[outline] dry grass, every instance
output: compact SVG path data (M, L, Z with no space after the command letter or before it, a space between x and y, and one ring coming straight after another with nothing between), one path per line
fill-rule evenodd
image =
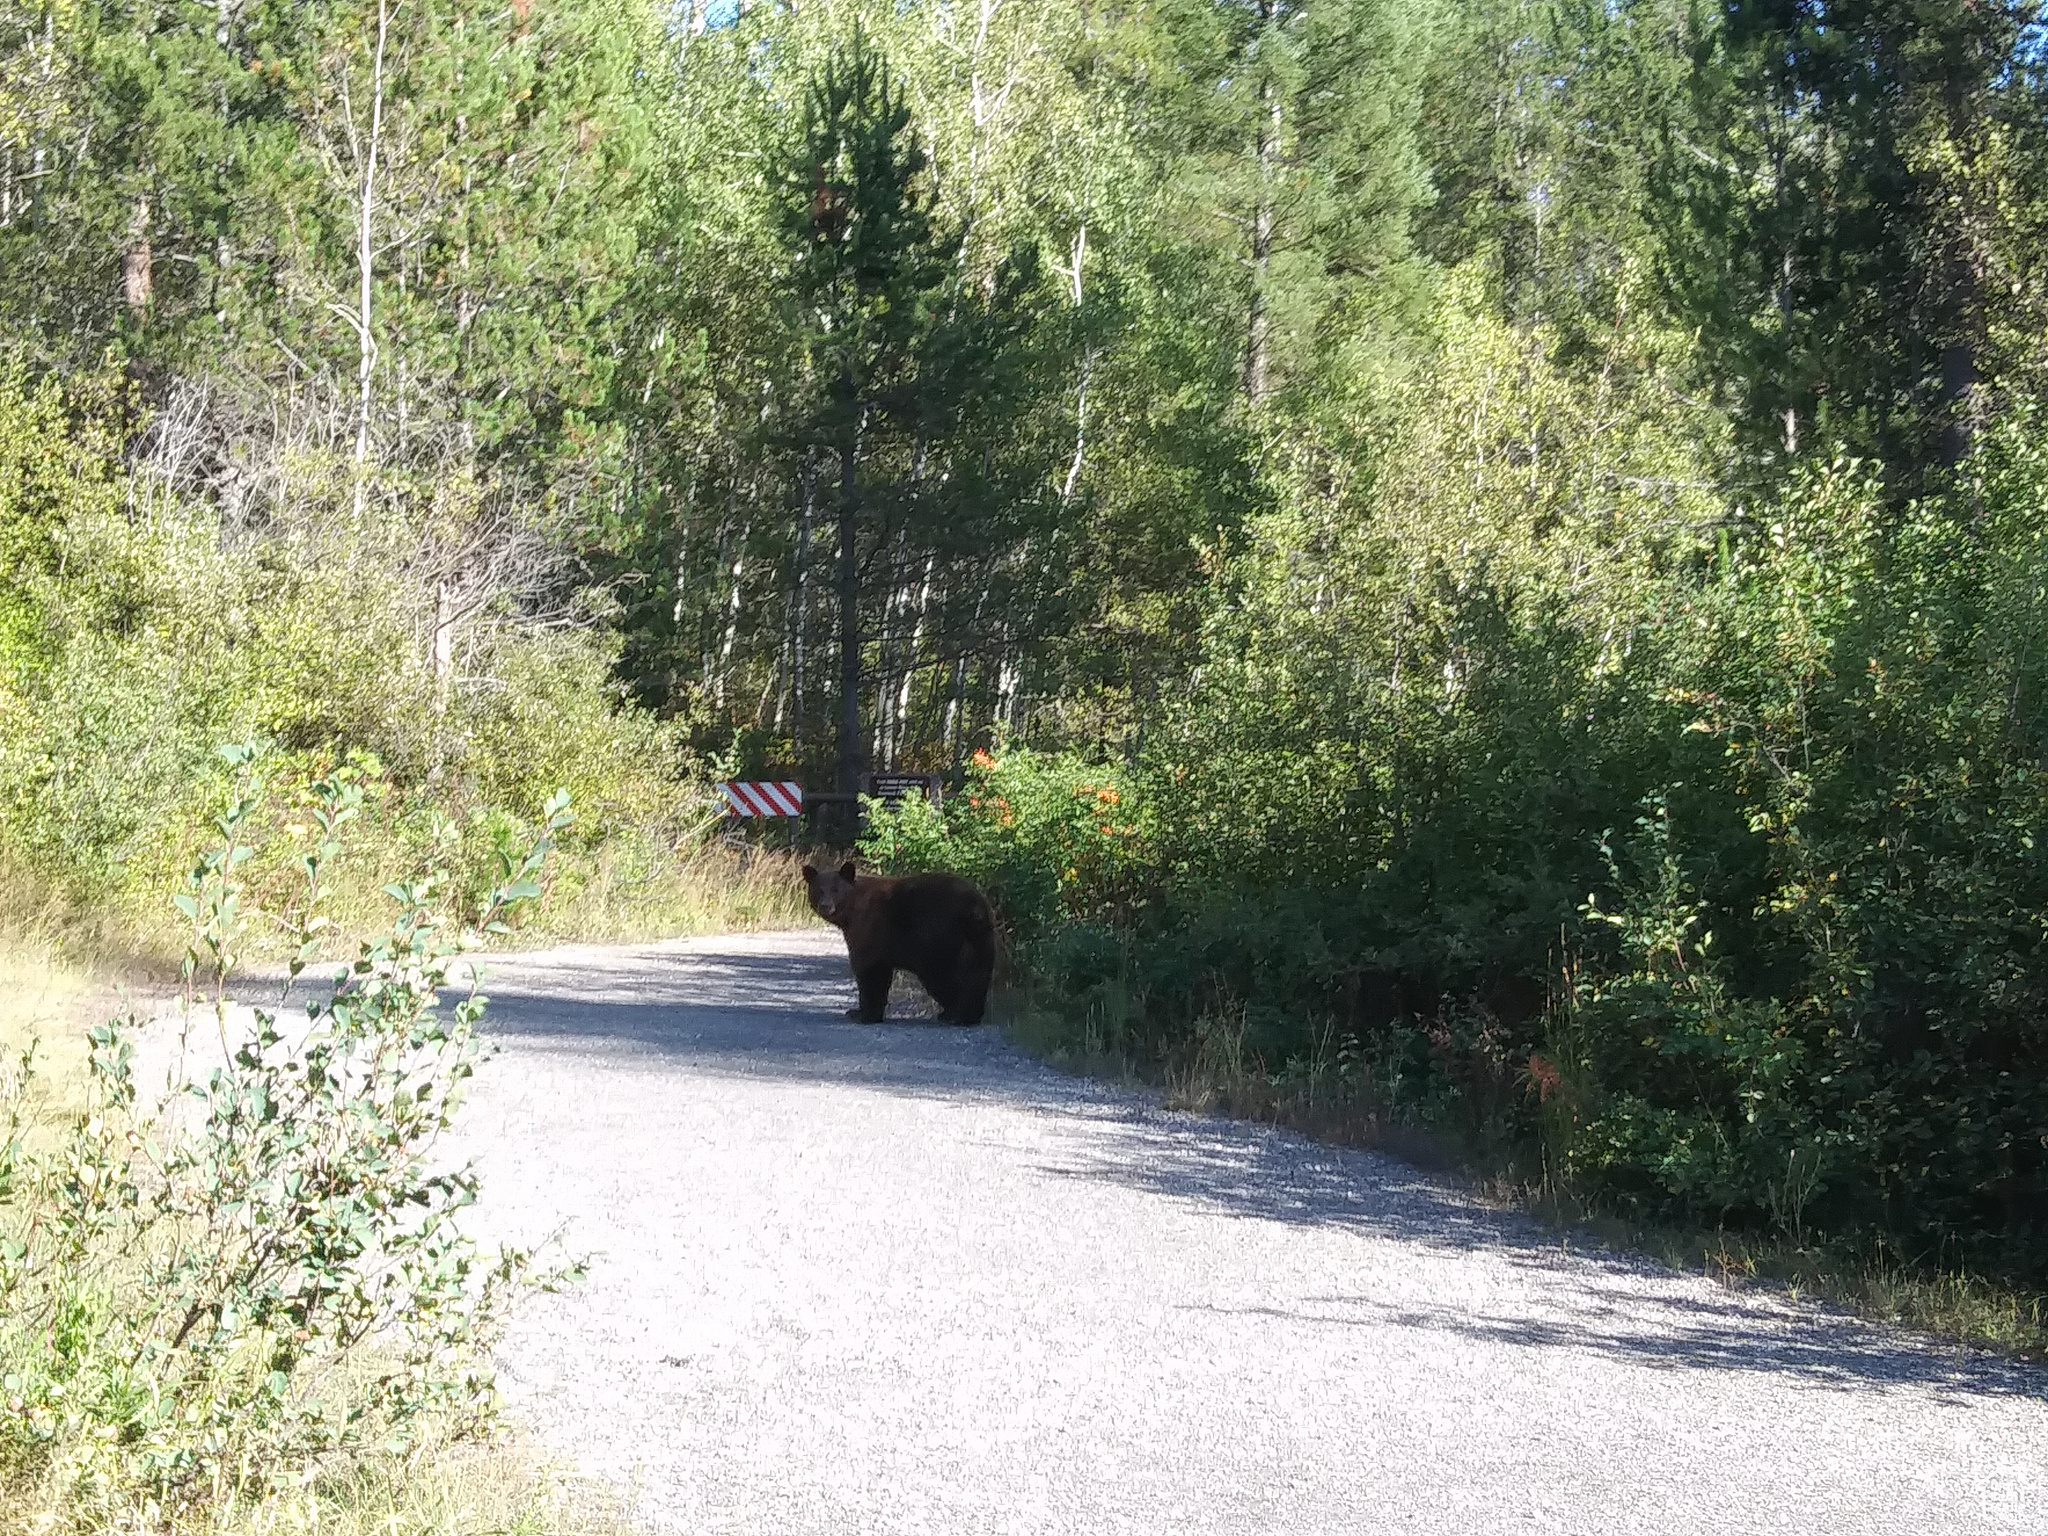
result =
M610 1491L563 1471L520 1435L504 1432L488 1440L426 1445L407 1457L367 1460L305 1488L238 1505L209 1507L142 1525L98 1521L69 1504L20 1488L0 1488L0 1529L23 1536L259 1536L636 1536L632 1525Z
M717 843L679 851L644 844L607 847L589 855L558 851L549 861L543 901L513 914L513 931L498 938L494 947L527 951L554 943L630 943L711 933L814 926L817 920L807 906L798 853L780 850L740 850ZM401 857L377 858L378 849L353 847L330 873L331 895L324 908L331 922L327 956L349 955L361 938L384 931L394 906L382 885L406 871ZM275 915L300 896L297 885L260 866L286 861L266 850L245 893L244 964L274 966L286 957L285 929ZM165 918L145 941L150 953L181 952L185 936ZM169 913L168 896L159 904Z
M800 871L806 855L786 850L740 850L713 843L648 869L639 861L615 853L591 859L563 899L546 903L520 937L522 945L548 938L580 942L629 942L697 934L817 926L818 920L809 908Z
M206 1531L205 1536L482 1536L634 1536L618 1501L608 1491L565 1473L522 1437L505 1433L484 1444L432 1445L407 1462L369 1462L348 1478L249 1512L236 1523Z
M516 930L496 941L500 949L531 949L553 943L628 943L712 933L816 926L799 871L806 855L783 849L741 849L716 842L679 851L643 842L582 854L559 852L550 860L545 900L515 917ZM147 999L175 993L189 932L164 892L84 907L0 865L0 887L9 897L0 910L0 1048L15 1049L38 1033L46 1050L99 1017L125 1011L123 992ZM358 940L384 931L395 908L381 887L418 861L373 843L351 848L330 872L328 958L351 954ZM288 838L277 838L253 860L244 892L240 960L244 967L276 968L287 956L288 938L278 915L302 893L289 865L301 849Z
M90 972L64 959L52 941L0 928L0 1046L11 1058L35 1041L41 1070L54 1078L74 1078L82 1068L83 1053L75 1038L87 1015L89 1003L102 989Z
M34 1045L34 1069L42 1087L41 1102L44 1115L59 1118L81 1103L88 1046L85 1032L96 1021L141 1007L169 986L176 970L160 949L142 945L127 927L106 917L75 912L21 880L9 880L0 871L0 880L17 902L0 918L0 1050L10 1062ZM120 945L136 945L124 954Z

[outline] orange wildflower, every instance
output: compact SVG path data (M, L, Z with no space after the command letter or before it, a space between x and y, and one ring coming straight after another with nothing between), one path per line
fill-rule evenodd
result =
M1540 1102L1545 1102L1563 1087L1562 1074L1556 1065L1537 1052L1530 1057L1528 1070L1530 1078L1537 1088Z

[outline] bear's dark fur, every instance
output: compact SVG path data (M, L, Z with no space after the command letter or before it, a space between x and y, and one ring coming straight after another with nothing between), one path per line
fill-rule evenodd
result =
M856 876L855 863L848 861L835 871L820 871L806 863L803 872L812 909L844 933L860 1003L847 1017L870 1023L882 1021L896 969L911 971L939 1005L941 1021L971 1026L982 1022L995 958L995 924L989 901L973 883L955 874L933 873L899 877Z

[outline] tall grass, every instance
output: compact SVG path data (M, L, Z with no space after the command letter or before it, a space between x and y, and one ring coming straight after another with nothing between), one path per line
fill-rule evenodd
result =
M563 1469L539 1447L516 1433L501 1432L484 1441L434 1441L410 1455L338 1469L299 1490L263 1500L167 1515L147 1525L105 1525L81 1518L73 1502L54 1489L9 1488L0 1511L0 1528L10 1532L73 1536L635 1536L635 1527L611 1491Z
M547 902L488 941L496 949L527 948L558 942L627 943L704 934L815 926L799 871L805 855L788 849L736 846L714 839L674 846L656 832L615 835L590 849L560 849L548 878ZM85 898L0 859L0 1045L18 1045L40 1032L46 1051L80 1033L92 1006L103 1013L117 1004L124 989L144 998L163 993L176 981L188 932L161 890ZM341 955L388 920L390 900L383 887L395 874L439 864L456 866L450 897L483 876L485 859L496 855L497 840L435 850L371 825L331 875L332 905L326 948ZM274 813L249 872L247 958L271 966L287 958L291 940L279 917L290 895L291 862L303 851L308 831L288 815ZM465 856L477 867L464 874Z
M809 908L800 871L805 855L785 849L739 849L714 842L677 852L624 840L616 840L574 865L578 879L521 934L522 943L555 939L621 943L699 934L817 926L818 920Z

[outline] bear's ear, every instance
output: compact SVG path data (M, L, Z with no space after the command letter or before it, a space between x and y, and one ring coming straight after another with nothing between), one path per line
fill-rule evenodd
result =
M809 863L805 863L802 867L802 874L807 884L814 884L818 876L818 871Z
M850 884L854 882L856 877L856 866L854 861L848 860L841 866L840 873L843 880Z

